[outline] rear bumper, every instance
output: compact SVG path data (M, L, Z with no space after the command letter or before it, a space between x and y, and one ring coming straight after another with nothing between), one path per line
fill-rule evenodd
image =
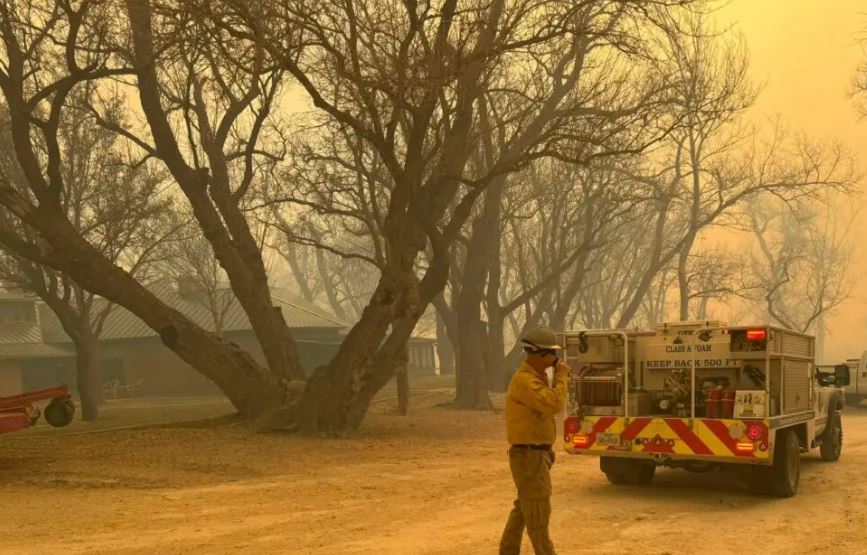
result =
M659 464L669 461L694 461L741 464L770 464L773 458L768 420L702 419L637 417L628 419L621 417L589 416L584 418L568 417L564 423L564 450L572 454L618 457L651 460Z

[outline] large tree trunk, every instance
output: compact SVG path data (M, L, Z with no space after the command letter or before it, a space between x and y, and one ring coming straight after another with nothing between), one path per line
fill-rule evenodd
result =
M398 320L394 325L390 334L371 361L370 365L366 368L362 378L363 385L354 394L346 405L343 415L344 421L344 428L342 432L351 432L356 430L363 420L374 396L384 385L394 377L395 369L406 362L406 343L418 321L420 315Z
M387 224L388 235L391 239L393 263L388 271L382 273L371 299L329 363L314 370L308 381L297 413L302 432L340 435L356 428L366 413L370 400L394 375L394 369L417 322L435 295L441 291L448 277L448 265L433 260L421 284L416 281L413 262L424 245L424 235L412 222L398 216Z
M486 259L488 278L485 296L485 302L488 319L486 338L487 368L487 384L489 391L503 392L507 386L506 376L507 371L504 365L504 325L506 316L500 304L500 291L502 283L502 268L501 251L502 245L501 230L502 197L507 181L503 178L494 182L486 200L486 213L487 255Z
M486 409L492 407L488 393L488 375L483 354L487 341L484 326L481 320L481 308L487 272L487 262L484 252L486 243L484 218L480 217L474 221L472 237L467 250L460 293L455 304L458 339L456 347L457 359L457 389L455 403L456 407L466 409Z
M202 329L177 311L166 305L128 273L110 262L79 236L63 216L46 208L38 208L34 212L22 213L20 217L45 237L48 249L37 262L52 267L74 279L81 287L129 310L159 334L163 344L216 384L227 396L242 415L251 418L271 417L285 400L286 387L274 374L257 364L251 356L236 345L226 341ZM34 253L18 253L27 256Z
M488 344L487 348L488 378L488 387L490 391L497 392L504 392L507 386L508 367L505 358L504 325L504 319L498 314L491 314L491 318L488 324L487 336Z
M491 342L490 338L491 328L482 321L481 307L487 300L489 320L499 318L499 293L500 281L499 266L501 201L506 183L506 176L500 176L486 189L483 214L473 222L472 235L467 249L460 292L456 299L455 308L458 335L457 354L458 378L455 405L460 408L492 408L488 391L502 389L497 363L502 354L502 346ZM493 326L502 339L502 319ZM486 149L493 149L486 142Z
M395 368L406 359L406 344L425 309L444 288L449 276L448 253L436 253L419 284L412 274L413 249L416 255L421 250L408 241L403 243L402 259L405 273L399 283L386 274L382 275L370 302L363 312L359 322L351 329L334 358L326 365L316 369L308 381L298 411L302 432L341 435L355 430L361 423L375 394L393 378Z
M232 289L239 302L243 307L270 369L277 377L284 380L303 379L305 375L294 339L282 313L282 309L273 303L266 274L263 265L261 273L255 272L252 288L236 285L239 280L232 280Z
M80 329L78 333L73 339L76 350L76 377L81 407L81 415L83 420L88 422L97 420L99 413L99 405L101 401L101 382L99 368L97 360L97 340L88 329Z

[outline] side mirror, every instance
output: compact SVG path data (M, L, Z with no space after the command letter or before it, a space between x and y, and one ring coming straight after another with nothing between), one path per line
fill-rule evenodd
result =
M835 366L835 381L837 386L841 387L850 385L850 370L848 365L844 364L839 364Z

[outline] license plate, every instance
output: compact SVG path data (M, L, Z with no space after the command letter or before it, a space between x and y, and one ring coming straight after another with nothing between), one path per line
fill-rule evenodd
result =
M599 434L597 438L597 444L604 446L620 446L621 442L619 433L610 433L607 432Z

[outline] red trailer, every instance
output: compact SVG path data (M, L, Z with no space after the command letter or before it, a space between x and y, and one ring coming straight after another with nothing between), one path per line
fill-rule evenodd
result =
M25 429L35 424L43 413L49 425L57 427L65 426L72 422L75 411L75 406L69 395L68 387L64 385L58 387L14 395L0 398L0 434ZM44 409L40 410L38 404L47 401Z

